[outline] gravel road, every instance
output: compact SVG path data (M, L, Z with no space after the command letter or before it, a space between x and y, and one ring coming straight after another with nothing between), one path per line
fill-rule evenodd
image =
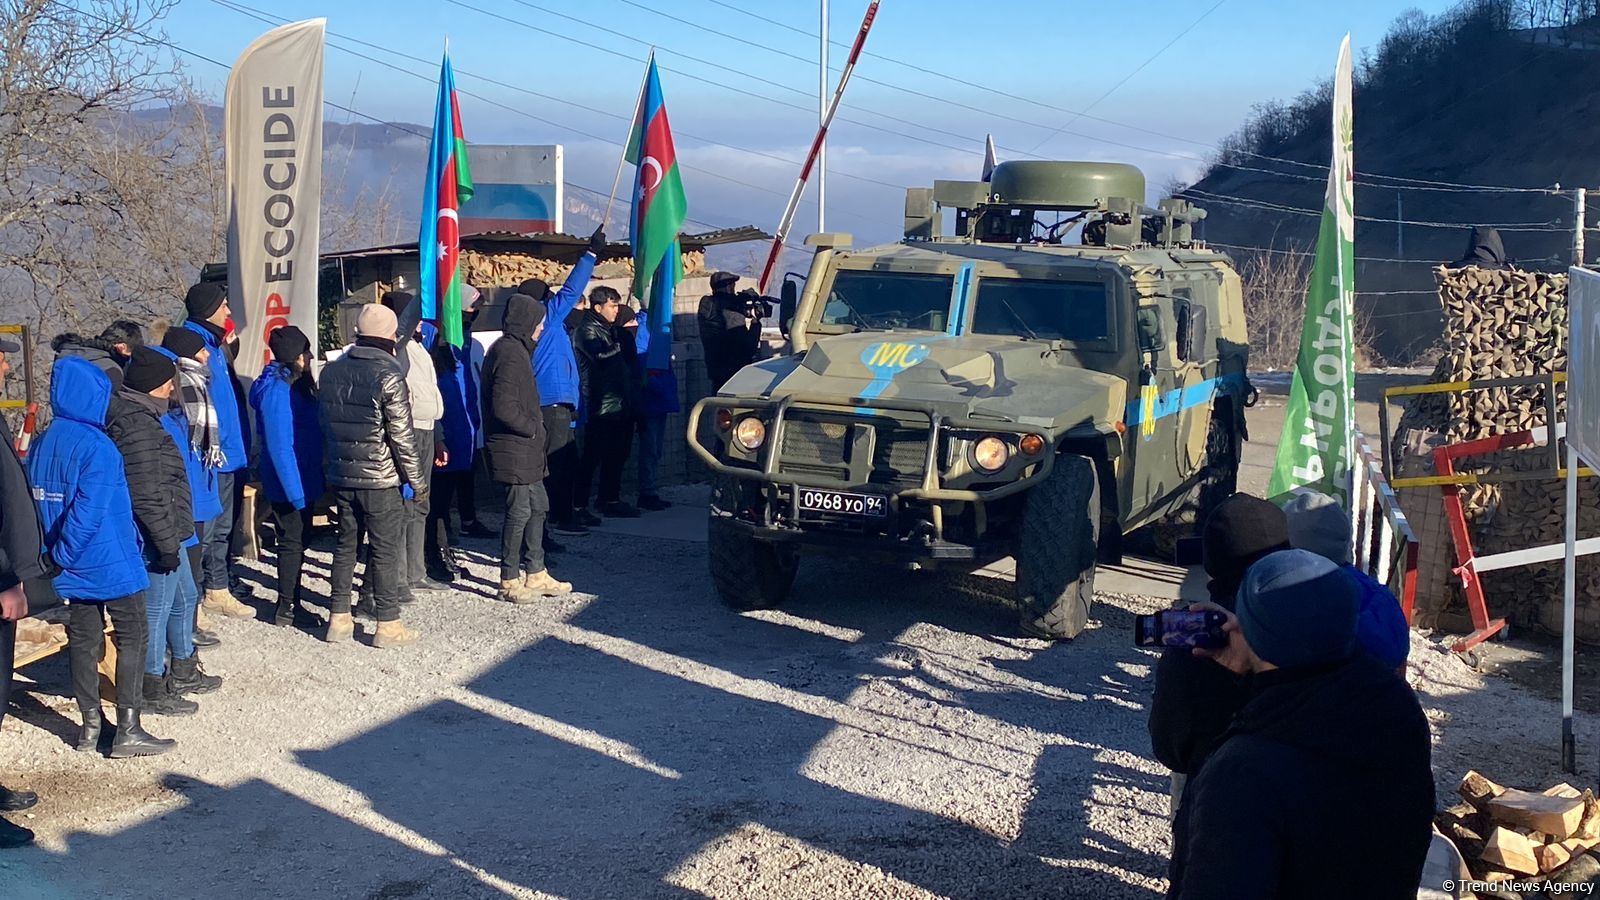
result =
M1130 646L1131 615L1164 607L1167 601L1101 593L1091 629L1069 646L1016 637L1004 581L877 571L829 559L807 563L787 611L736 615L720 606L705 583L703 549L687 527L675 538L600 533L576 541L554 566L584 593L524 609L490 601L489 542L472 542L471 590L417 602L407 616L426 633L423 644L395 651L325 644L306 633L242 620L221 623L225 643L205 659L228 683L190 718L153 720L152 731L182 742L171 755L118 762L72 752L62 740L76 727L62 655L31 668L0 743L0 772L45 796L26 823L41 834L38 848L0 854L0 894L9 897L765 897L1158 897L1168 854L1166 771L1149 758L1145 722L1153 656ZM1441 785L1488 753L1490 775L1506 782L1543 765L1538 729L1554 730L1553 706L1502 682L1486 692L1482 679L1419 639L1417 682L1440 735ZM311 554L311 591L326 591L327 547ZM1485 747L1485 728L1502 738L1525 730L1533 737ZM264 598L274 579L264 566L251 575Z

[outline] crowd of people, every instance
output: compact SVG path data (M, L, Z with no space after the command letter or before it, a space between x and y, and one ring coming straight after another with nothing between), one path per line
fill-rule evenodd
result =
M1348 514L1327 495L1305 491L1279 505L1240 493L1218 504L1202 526L1203 562L1210 601L1190 608L1224 612L1226 645L1213 649L1168 648L1157 663L1149 723L1154 757L1173 772L1173 851L1169 867L1169 897L1240 899L1343 897L1352 885L1341 867L1359 859L1361 892L1384 897L1416 897L1431 837L1435 801L1430 730L1419 702L1403 677L1409 644L1408 628L1394 594L1350 562L1351 528Z
M244 534L258 525L241 519L246 483L254 479L277 550L275 625L317 628L328 643L352 640L357 614L373 619L372 646L390 648L416 642L420 633L401 621L404 604L465 577L456 535L494 536L479 519L474 486L480 465L505 492L497 598L520 606L573 590L550 572L546 556L564 549L554 536L579 537L604 520L670 508L657 490L667 417L680 409L676 375L647 365L649 322L606 285L587 289L605 234L598 229L560 288L526 279L504 301L498 333L477 322L483 294L467 286L462 311L463 347L446 343L412 294L394 290L358 310L354 341L315 370L310 337L291 324L266 335L271 359L246 389L235 368L238 346L226 287L206 281L189 288L178 326L117 321L95 338L66 333L53 340L49 423L22 460L5 422L0 423L0 718L8 700L17 621L29 614L29 590L51 593L65 605L72 690L82 718L76 749L120 758L161 754L177 743L146 731L142 715L192 715L199 695L220 689L223 678L204 671L198 649L220 643L211 616L254 618L253 593L234 573ZM754 355L762 323L731 290L737 278L719 272L700 312L709 375L715 388ZM310 597L302 574L315 511L330 506L338 529L327 598ZM109 620L116 654L113 727L102 722L99 667ZM0 788L0 814L32 807L35 794ZM636 504L622 498L623 474L638 437ZM28 843L32 832L0 818L0 847ZM20 345L0 338L0 381ZM311 598L327 608L325 621L302 602Z

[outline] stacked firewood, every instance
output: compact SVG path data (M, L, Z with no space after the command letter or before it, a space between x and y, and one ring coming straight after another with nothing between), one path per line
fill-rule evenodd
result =
M1592 792L1563 783L1538 793L1502 787L1475 771L1467 773L1458 790L1463 802L1437 814L1434 821L1439 830L1456 845L1475 877L1485 881L1529 880L1537 876L1560 876L1562 869L1600 845L1600 806Z
M1444 352L1430 380L1437 383L1546 375L1567 370L1567 275L1507 269L1441 268L1434 270L1445 317ZM1404 459L1422 446L1438 446L1533 429L1547 425L1546 386L1533 386L1424 395L1408 406L1396 434L1395 457L1406 474L1432 474L1432 459ZM1565 485L1554 478L1462 488L1461 496L1478 556L1560 542ZM1559 562L1486 574L1483 582L1491 612L1554 631L1560 628L1562 576ZM1551 468L1549 448L1526 448L1461 460L1457 472L1525 472ZM1578 636L1585 641L1600 641L1600 559L1580 560L1579 595L1596 599L1579 607ZM1600 487L1591 480L1583 482L1579 528L1584 535L1600 534ZM1558 421L1565 413L1565 391L1558 386L1555 399Z
M515 285L528 278L538 278L552 285L562 284L571 270L571 265L527 254L517 253L489 253L467 249L461 254L463 275L468 283L482 287ZM631 277L633 268L631 259L622 257L604 261L597 268L596 277L610 278ZM682 254L685 275L698 274L705 268L704 251L690 251Z

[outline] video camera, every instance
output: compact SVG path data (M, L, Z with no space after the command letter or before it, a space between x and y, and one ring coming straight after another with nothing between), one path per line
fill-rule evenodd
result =
M763 320L772 317L774 313L773 299L760 295L754 288L746 288L735 295L747 315Z

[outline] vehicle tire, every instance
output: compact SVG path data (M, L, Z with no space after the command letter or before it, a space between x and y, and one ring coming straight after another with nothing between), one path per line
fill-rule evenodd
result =
M794 549L758 540L744 533L727 517L712 512L708 525L708 563L712 582L721 600L731 608L741 611L776 608L787 599L798 569L798 557Z
M1073 639L1086 627L1092 603L1101 517L1098 480L1092 460L1082 455L1065 454L1058 456L1048 477L1027 494L1017 554L1016 584L1023 631L1051 639Z

